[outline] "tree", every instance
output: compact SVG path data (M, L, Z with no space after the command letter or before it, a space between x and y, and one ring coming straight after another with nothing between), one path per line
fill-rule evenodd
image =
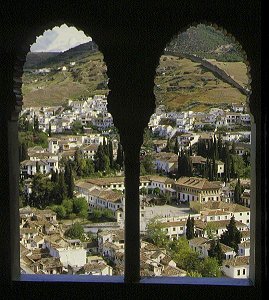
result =
M87 215L89 206L88 205L88 204L85 198L83 197L77 197L79 198L74 198L73 201L73 212L78 215L82 213L83 215Z
M62 205L55 205L50 208L55 212L56 212L57 216L57 218L61 219L65 218L67 214L66 211L65 207Z
M67 188L67 197L71 198L69 199L73 198L74 190L74 180L71 166L69 160L65 165L64 177L66 186Z
M177 137L175 143L174 147L173 152L178 155L179 151L179 145Z
M187 154L183 154L183 155L178 157L178 163L177 178L179 178L183 176L185 176L189 177L193 176L193 167L190 158Z
M230 182L231 170L231 159L228 145L226 142L224 149L223 147L223 152L224 168L224 181L226 182Z
M198 271L202 276L203 277L220 277L221 275L221 273L218 261L216 258L209 257L205 257L202 262L199 264Z
M66 230L64 235L69 238L74 239L78 239L83 240L84 238L84 230L82 225L76 222L67 230Z
M55 172L52 168L51 173L51 182L58 183L59 178L58 171Z
M218 156L217 156L218 158L223 160L222 153L223 155L223 148L221 135L220 132L217 140L217 146Z
M193 145L189 144L189 156L192 156L193 154L192 146Z
M36 173L33 178L32 183L32 192L30 195L30 202L34 207L43 208L53 203L54 203L55 199L52 197L52 193L54 185L53 184L48 177L40 173Z
M204 230L206 233L209 239L213 239L215 237L216 229L217 229L215 225L213 224L211 223L213 222L207 222L207 224Z
M50 138L51 136L51 122L49 122L48 134Z
M113 145L111 140L109 140L108 148L109 152L109 156L110 166L111 170L114 166L113 153Z
M189 214L186 225L186 238L189 240L193 238L194 238L194 220L193 216L192 219Z
M19 147L19 162L23 161L28 159L28 155L27 146L25 142L22 142Z
M162 224L161 222L156 219L158 218L152 218L148 223L146 227L146 234L148 237L153 243L159 247L164 247L167 245L168 239L163 229Z
M81 162L81 166L82 176L85 177L89 176L94 173L94 161L93 163L92 159L88 158L89 159L82 159Z
M34 114L34 122L33 120L34 124L34 127L33 125L34 129L34 132L37 132L35 133L39 132L39 125L38 116L37 118Z
M148 154L141 159L140 166L140 171L141 175L152 174L156 173L155 172L155 167L152 155Z
M59 201L57 202L62 203L63 199L67 196L67 189L64 176L64 173L60 171L59 175L57 176L59 177L58 180L58 189L59 193L57 198L58 198Z
M143 187L140 189L140 194L145 195L149 194L148 193L148 192L147 188Z
M238 204L241 204L241 198L242 190L240 182L240 178L238 176L237 184L236 182L234 193L234 202Z
M169 194L170 193L161 193L160 196L160 202L161 200L160 204L163 205L165 205L169 203L171 203L171 198Z
M81 176L83 175L82 166L82 159L83 159L82 155L82 151L78 149L75 151L74 160L74 168L77 175L77 176Z
M219 240L212 239L211 243L210 244L210 249L208 251L208 256L214 258L216 258L220 266L222 263L224 259L224 252L223 252L221 247L220 242Z
M227 230L224 232L223 233L220 238L220 242L224 244L233 248L236 253L238 253L238 245L241 241L241 233L236 226L236 224L234 216L232 216L228 225L226 226Z
M62 203L62 204L66 211L66 216L69 216L72 212L73 214L73 201L70 199L64 199Z
M84 132L83 126L81 122L82 121L74 121L72 124L72 125L71 129L73 134L83 134Z
M109 163L110 165L109 157L105 154L103 145L101 143L98 147L97 151L95 155L95 171L99 171L104 172L105 170L105 172L109 170Z
M247 166L243 158L244 157L242 157L238 155L233 155L231 156L232 160L232 166L233 170L231 170L231 176L235 178L238 177L249 177L250 174L247 171L246 173Z

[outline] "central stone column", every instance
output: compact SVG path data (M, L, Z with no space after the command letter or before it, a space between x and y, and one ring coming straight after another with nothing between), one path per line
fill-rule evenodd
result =
M120 136L120 141L123 147L124 153L125 175L125 268L124 270L125 282L131 283L138 282L140 278L140 205L139 201L140 153L140 149L143 142L143 134L155 107L155 98L153 92L153 84L155 67L150 66L153 71L150 77L145 76L150 72L142 72L145 67L145 62L136 56L129 55L126 53L118 64L116 69L114 64L112 69L108 66L109 85L110 91L108 97L108 111L112 114L114 125L118 128Z

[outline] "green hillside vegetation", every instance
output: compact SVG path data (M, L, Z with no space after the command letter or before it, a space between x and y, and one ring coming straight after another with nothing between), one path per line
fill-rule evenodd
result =
M181 33L170 42L169 46L167 46L167 50L172 50L177 51L183 53L194 54L203 58L212 59L216 59L220 61L243 61L243 57L241 52L237 44L236 45L230 36L224 35L222 31L218 30L211 26L209 26L202 24L200 24L195 27L188 28L185 32Z
M90 42L78 46L60 54L51 56L46 60L30 69L25 70L23 77L24 106L50 106L67 104L67 99L75 100L95 95L108 93L106 69L102 53L97 50L96 44ZM246 97L238 90L214 75L213 73L199 64L178 56L164 55L160 58L160 64L156 70L155 87L156 102L167 106L167 110L181 110L206 111L213 107L227 107L232 103L238 103L246 101ZM198 24L198 28L192 27L185 32L179 35L175 42L171 42L171 47L186 53L197 54L200 50L201 54L209 53L212 60L212 53L222 54L217 58L224 57L224 61L210 61L223 69L238 82L244 86L248 84L247 67L242 61L242 57L238 57L239 61L235 61L229 54L233 53L240 54L233 43L228 47L228 37L208 26ZM37 74L33 71L40 68L51 68L51 73ZM66 66L67 70L63 71L62 66ZM75 61L75 65L69 64Z
M58 55L60 53L58 52L29 52L27 55L25 64L24 65L24 69L29 69L34 68L39 65L41 65L47 61L49 59Z

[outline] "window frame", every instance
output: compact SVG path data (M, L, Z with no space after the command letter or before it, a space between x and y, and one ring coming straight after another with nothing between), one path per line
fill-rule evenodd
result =
M155 291L161 290L158 285L171 287L171 285L177 286L171 290L181 293L190 293L190 290L195 291L197 295L201 295L200 287L203 286L208 293L207 296L212 295L216 292L216 285L221 290L229 291L230 296L235 290L237 295L243 291L247 291L252 293L257 290L251 280L232 280L202 278L198 279L192 278L167 278L163 277L157 278L144 278L137 284L123 284L123 277L118 277L107 278L101 277L85 278L73 276L69 278L65 275L41 275L42 279L37 275L18 274L18 267L19 261L18 252L18 228L16 218L18 221L18 203L13 207L11 200L14 195L17 200L17 190L11 188L17 181L17 170L16 163L17 159L10 159L11 157L15 158L17 153L13 151L17 145L16 137L17 129L16 120L8 120L2 115L4 122L1 118L2 131L1 136L8 140L8 148L9 156L5 156L9 158L9 166L7 166L7 162L3 164L3 168L9 174L8 179L9 194L6 192L7 188L6 183L2 183L6 189L3 195L7 197L1 204L2 211L4 216L3 220L5 233L13 233L6 236L9 251L3 250L3 255L6 255L8 261L6 265L8 268L5 278L5 282L12 285L12 291L20 291L24 292L28 289L34 293L39 294L34 291L34 287L48 287L55 292L59 288L52 282L86 282L96 284L96 290L100 291L101 286L115 294L119 293L109 283L119 283L123 289L129 288L137 294L137 286L144 291L151 289ZM251 223L258 233L257 240L262 236L264 237L264 227L262 227L261 218L266 215L262 211L260 202L256 204L254 206L256 214L251 214L252 219ZM255 260L260 263L255 264L257 278L256 283L258 287L261 285L261 277L262 271L259 267L261 266L261 257L265 258L265 250L260 243L256 243L255 248L255 252L252 258L252 263ZM254 184L260 194L262 185L265 186L265 182L260 178L260 174L256 174L258 185ZM65 285L64 286L69 292L73 289L77 291L82 285ZM266 160L265 152L262 153L260 147L256 154L258 158ZM8 100L13 101L14 93L7 92L3 96L7 96ZM261 133L257 133L258 143L266 137L261 137ZM8 72L6 81L13 81ZM261 128L261 124L258 124L258 132ZM255 141L256 139L256 130L254 134ZM251 234L255 234L254 228ZM8 278L12 273L12 279ZM188 286L192 284L192 289ZM53 293L48 290L48 294ZM92 287L95 285L88 285Z

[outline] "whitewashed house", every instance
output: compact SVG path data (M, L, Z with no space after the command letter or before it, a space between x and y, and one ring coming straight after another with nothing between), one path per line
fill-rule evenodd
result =
M49 251L50 255L54 257L59 258L61 262L65 268L68 268L68 266L75 267L81 267L85 265L86 263L86 250L84 249L80 240L67 240L56 234L55 235L47 236L45 238L45 242L43 246L43 248L47 248Z
M232 278L248 278L249 276L249 257L243 256L238 256L234 258L229 260L225 260L223 263L222 270L225 275L226 276Z
M185 235L186 231L186 221L177 221L173 222L167 222L161 223L162 229L165 233L167 237L171 240L176 240L180 237Z
M157 172L163 172L166 174L176 172L177 168L178 159L178 155L174 153L168 152L170 153L164 152L161 152L154 154L154 162Z

